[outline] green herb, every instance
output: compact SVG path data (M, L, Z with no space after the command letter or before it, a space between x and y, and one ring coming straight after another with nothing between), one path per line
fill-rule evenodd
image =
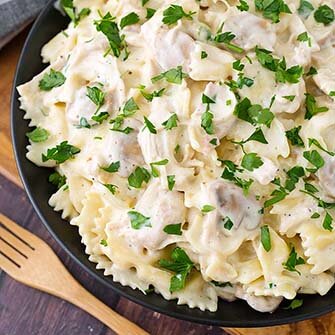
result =
M265 225L261 227L261 242L263 247L266 252L269 252L271 249L271 237L268 225Z
M335 152L328 151L328 150L321 146L321 145L318 140L317 140L314 138L308 138L308 142L310 147L313 145L314 145L318 148L326 153L331 156L335 156Z
M304 190L300 190L300 192L304 193L312 197L318 201L318 207L325 209L334 209L335 207L335 203L330 203L325 201L318 197L312 192L306 189ZM318 191L315 187L316 191L317 193ZM311 186L314 186L310 184L308 184ZM306 188L306 184L305 183L305 188Z
M95 115L92 116L91 119L96 122L100 124L109 117L109 113L107 112L100 112L99 114Z
M242 71L244 68L245 67L244 64L242 64L240 60L237 60L233 62L233 69L237 70L238 71Z
M101 167L101 169L107 172L112 173L118 172L120 167L120 161L115 161L117 162L113 162L108 165L110 166L105 167Z
M167 177L168 188L171 192L172 191L175 184L175 175L170 175L168 176Z
M236 81L231 79L225 82L225 83L229 88L230 86L231 91L236 92L237 89L239 89L243 88L243 86L251 87L254 83L254 80L250 78L246 77L245 78L243 73L239 73L238 76L238 80ZM242 63L241 65L243 65Z
M313 5L309 2L305 0L300 0L300 4L298 10L299 15L300 15L305 19L307 19L311 13L314 9Z
M311 39L308 35L307 32L304 32L302 33L297 36L297 40L301 42L307 42L309 47L311 47Z
M214 130L213 121L214 116L210 111L206 111L202 114L201 119L201 127L204 129L206 133L210 135L214 134Z
M104 103L105 101L105 93L99 88L95 86L93 87L89 87L88 85L87 89L87 93L86 95L97 107L96 114L98 111Z
M120 36L119 28L115 21L115 17L114 17L108 12L100 20L93 22L96 26L97 31L101 32L105 35L108 40L110 48L107 52L107 55L111 50L115 57L119 57L123 51L124 55L123 60L127 60L129 53L127 49L127 45L124 38L124 35Z
M286 3L282 0L269 0L271 1L263 0L254 0L256 9L263 12L263 17L270 19L273 23L277 23L280 21L279 17L280 13L292 13Z
M299 275L300 273L296 268L296 266L300 265L305 264L305 260L303 258L299 257L298 256L295 250L295 248L292 244L289 256L287 260L283 265L285 269L292 272L297 272Z
M243 144L248 142L251 141L256 141L264 144L268 144L267 140L266 140L263 132L261 128L259 128L255 130L247 139L242 142Z
M131 98L127 100L123 108L123 115L126 117L132 116L139 108L137 104L135 102L132 96Z
M201 59L204 59L208 57L208 55L205 51L201 51Z
M238 118L250 123L254 125L259 124L263 124L267 126L269 128L274 118L274 114L267 108L262 108L262 106L255 104L257 105L252 105L249 99L245 97L245 98L236 104L234 111L234 116L235 114Z
M209 204L205 205L204 205L201 210L203 214L204 213L207 213L212 211L215 210L215 207L211 205L207 205Z
M318 7L318 8L314 13L314 19L319 23L323 23L325 26L328 25L334 21L334 10L327 5L322 5Z
M283 98L284 98L291 102L294 101L294 100L296 96L294 95L290 95L288 96L283 96Z
M142 95L146 100L150 102L156 97L161 97L163 94L165 90L165 88L163 88L157 91L154 91L151 93L146 92L144 89L141 89L140 91Z
M135 12L131 12L122 18L120 22L120 28L123 29L124 27L138 23L140 20L139 16Z
M150 221L150 217L147 217L136 211L130 211L129 210L128 215L130 219L131 225L132 228L137 230L142 228L145 227L152 227Z
M287 309L287 310L291 309L291 310L301 307L303 303L303 300L301 299L293 299L288 306L283 308L283 309Z
M38 127L33 130L33 131L26 133L26 136L33 142L37 142L35 143L47 141L46 140L49 138L49 133L46 129L39 127Z
M144 122L145 126L144 129L146 128L148 129L150 133L155 134L157 134L157 131L154 125L148 118L144 116Z
M302 126L297 126L299 127L295 127L285 132L287 138L290 142L293 145L301 147L304 147L304 143L299 134L300 129L301 131Z
M169 290L172 292L178 291L184 288L186 283L187 276L189 275L191 271L194 266L194 264L183 249L177 246L171 253L171 260L160 259L159 266L175 273L172 277L170 282L170 286Z
M314 212L311 216L312 219L316 219L320 217L320 214L318 212Z
M63 85L66 79L64 75L61 72L50 69L50 71L49 73L45 73L42 78L39 82L39 88L43 91L49 91L52 89Z
M241 165L243 167L249 171L253 171L253 170L258 168L264 164L260 157L255 153L249 153L244 155L242 160Z
M46 155L42 154L42 161L45 162L49 160L53 160L57 163L55 164L60 164L71 158L74 158L74 155L79 153L80 149L76 147L69 144L68 145L68 141L63 141L58 146L57 144L55 148L48 149Z
M64 175L59 174L58 172L53 172L55 173L50 174L48 178L48 181L59 189L66 184L66 176Z
M146 11L146 19L149 19L155 14L156 10L156 9L151 8L147 8Z
M110 120L110 123L113 124L113 127L109 130L121 132L125 134L128 134L133 131L133 128L129 127L127 127L123 129L121 128L123 124L124 120L126 116L122 114L120 115L119 115L114 119Z
M302 66L295 65L287 69L286 64L285 57L282 60L274 58L269 50L263 49L256 47L255 52L256 52L256 56L261 65L271 71L275 73L275 77L277 82L286 83L284 82L293 83L298 83L300 78L303 74L303 70Z
M165 79L167 82L177 84L181 84L183 78L187 78L188 76L187 74L182 72L182 66L178 66L177 68L173 68L156 76L151 79L152 83L154 83L162 79Z
M330 97L335 97L335 91L330 91L329 94Z
M91 127L91 125L90 125L85 117L81 117L79 123L79 124L75 127L79 129L81 128L85 128L90 129Z
M141 0L141 4L143 8L149 1L150 0Z
M324 160L318 152L319 151L313 150L311 151L304 151L303 153L303 157L312 164L315 168L306 168L306 170L312 173L313 173L317 172L320 168L324 166Z
M75 27L78 24L81 19L89 15L90 13L90 9L88 8L83 8L77 15L76 10L73 4L73 0L61 0L60 5L61 3L61 6L65 12L70 18L74 23Z
M306 74L306 76L310 76L314 75L318 73L317 69L315 67L311 66L309 70Z
M307 192L314 193L318 193L319 191L315 186L309 183L305 182L305 183L304 187Z
M179 20L183 18L187 19L188 20L192 20L192 15L196 14L195 13L190 11L191 12L186 13L181 6L172 4L172 5L163 11L163 17L162 22L165 24L170 25L174 24Z
M307 119L309 120L314 116L319 113L327 112L329 108L325 107L317 107L315 97L308 93L305 93L306 98L305 105L306 103L306 108L305 119Z
M155 177L159 177L159 172L155 166L155 165L158 166L162 166L168 164L168 159L166 159L159 161L150 163L151 171L151 172L154 178Z
M136 169L129 175L128 180L128 184L132 187L137 188L141 188L143 183L144 182L148 183L148 182L150 179L150 174L147 169L146 169L143 167L136 167Z
M271 194L271 198L265 201L263 206L266 208L271 206L279 202L284 199L287 195L288 193L285 188L280 185L279 184L279 188L274 190Z
M247 2L244 0L240 0L240 2L239 0L240 4L236 6L238 10L239 9L241 11L247 11L249 10L249 6Z
M163 230L166 233L172 235L182 235L181 226L183 225L180 223L176 224L170 224L165 226Z
M291 192L292 191L294 190L296 183L300 180L298 179L306 175L303 167L299 166L294 166L296 167L292 167L287 173L288 178L285 183L285 189Z
M174 113L167 119L167 120L162 123L162 124L166 130L170 130L176 127L177 127L178 116Z
M333 229L332 225L333 219L329 213L327 211L324 219L322 225L325 230L332 231Z
M107 241L104 239L103 238L100 242L100 246L101 245L105 247L109 246L108 245Z
M217 143L218 139L216 138L214 138L210 140L209 143L215 146L217 146Z
M118 188L116 185L112 184L103 184L103 186L104 186L114 195L116 193L116 189Z
M236 37L232 32L223 32L222 34L222 25L214 37L212 38L214 42L219 43L223 43L227 49L228 49L233 52L239 53L243 53L244 51L244 49L230 42Z
M92 139L100 140L104 139L100 136L96 136Z
M233 223L231 219L227 216L224 218L223 218L222 222L225 229L230 230L231 230L234 224Z
M225 287L233 287L233 285L229 282L219 282L212 280L211 283L215 286L224 288Z

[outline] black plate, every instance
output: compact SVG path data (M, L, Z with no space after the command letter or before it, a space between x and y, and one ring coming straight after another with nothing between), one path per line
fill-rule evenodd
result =
M38 167L25 158L27 142L25 134L28 130L28 121L22 119L24 113L19 107L18 94L15 87L28 81L45 67L41 61L40 53L41 47L68 24L68 20L55 10L51 1L40 15L32 28L24 46L18 65L12 93L12 136L16 159L22 180L29 197L37 213L52 235L71 257L95 278L106 286L106 289L111 289L133 301L159 312L178 318L196 322L229 327L254 327L269 326L286 323L290 323L322 315L335 309L335 289L331 290L326 296L322 297L318 295L303 296L304 302L303 306L293 311L285 310L281 307L272 314L256 312L243 301L239 300L230 303L220 300L218 311L214 313L201 311L197 309L192 309L185 306L178 306L175 301L166 301L160 295L154 294L144 295L138 290L134 290L114 282L111 277L105 277L102 270L95 270L95 264L88 261L76 227L72 226L60 218L60 214L55 212L48 204L48 199L55 190L46 179L52 170Z

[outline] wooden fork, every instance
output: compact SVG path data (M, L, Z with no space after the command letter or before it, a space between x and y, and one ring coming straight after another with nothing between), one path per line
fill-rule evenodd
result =
M115 312L96 298L78 283L70 274L53 251L46 243L36 236L21 227L0 213L0 268L13 278L22 283L56 296L72 303L92 315L118 334L141 335L148 335L148 333L130 321Z

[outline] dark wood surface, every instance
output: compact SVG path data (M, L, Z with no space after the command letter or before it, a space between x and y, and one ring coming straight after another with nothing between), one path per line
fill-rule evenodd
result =
M0 335L82 335L86 334L93 335L109 335L115 334L94 318L77 308L66 302L54 297L23 285L13 280L0 270ZM23 190L8 180L0 174L0 211L18 223L36 234L50 245L73 275L90 291L112 308L151 333L161 335L176 334L226 334L219 328L200 325L171 318L151 311L119 296L98 283L71 260L52 238L35 213Z

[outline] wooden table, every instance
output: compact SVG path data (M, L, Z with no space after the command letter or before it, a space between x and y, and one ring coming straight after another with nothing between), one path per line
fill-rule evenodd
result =
M135 322L152 334L166 335L191 334L200 335L204 334L265 335L335 335L335 314L333 313L320 318L294 324L277 327L258 329L227 329L223 330L217 327L204 326L171 318L144 308L119 296L98 283L73 262L52 238L44 227L34 211L23 189L18 176L11 148L9 124L10 94L15 67L27 31L26 30L0 52L0 160L0 211L21 225L26 227L51 245L73 275L89 290L112 308L129 319ZM114 333L89 315L68 303L20 284L13 280L0 270L0 335L46 335L82 335L86 334L99 335L110 335Z

